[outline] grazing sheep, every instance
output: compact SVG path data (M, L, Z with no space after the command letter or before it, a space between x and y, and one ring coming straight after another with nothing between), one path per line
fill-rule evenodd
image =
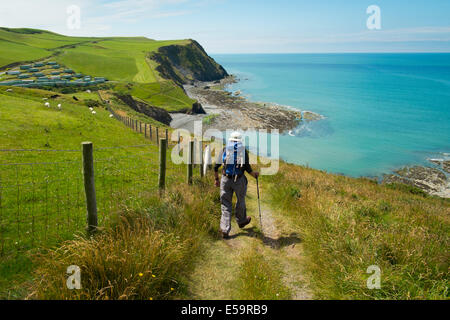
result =
M91 111L95 110L91 107L89 107L89 110Z
M95 115L96 113L96 111L91 111L93 112L91 113Z
M59 104L57 105L58 109L61 109L61 104Z
M115 116L112 114L110 114L109 117L112 118Z
M46 107L50 107L50 105L47 101L45 104Z
M7 89L6 92L12 92L14 90L10 89Z

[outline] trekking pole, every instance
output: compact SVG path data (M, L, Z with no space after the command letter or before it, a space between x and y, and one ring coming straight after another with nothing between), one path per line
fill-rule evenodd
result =
M262 235L263 233L262 219L261 214L260 199L259 186L259 180L260 179L256 178L257 186L258 205L259 212L260 224Z

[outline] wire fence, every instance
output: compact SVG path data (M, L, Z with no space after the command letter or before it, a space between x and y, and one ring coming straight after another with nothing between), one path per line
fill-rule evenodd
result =
M50 247L73 237L77 234L84 234L89 228L88 223L90 214L87 194L84 154L81 149L44 149L15 148L11 149L0 149L0 153L11 155L4 158L8 163L0 163L0 256L34 248ZM96 204L95 221L98 217L98 226L107 226L114 217L129 203L138 201L149 193L160 193L165 186L185 182L192 183L194 153L199 152L193 141L188 144L188 164L178 165L171 161L168 156L174 148L178 148L182 140L179 135L170 143L172 136L168 129L155 126L118 114L108 106L111 115L136 132L142 133L148 143L136 145L92 148L92 165ZM195 155L201 159L200 152ZM42 158L45 161L34 161Z
M159 139L162 138L166 139L170 146L172 141L177 141L174 143L172 145L180 143L180 134L174 139L172 139L171 133L167 128L163 128L146 123L139 121L141 120L134 119L130 117L121 115L116 112L108 105L107 107L109 112L117 119L134 131L143 134L145 138L158 143Z
M0 163L0 255L37 248L52 246L64 240L73 238L76 233L84 234L86 230L86 196L83 172L83 158L81 150L74 152L66 150L57 151L53 152L67 152L67 160L51 162L51 154L46 156L46 162L8 163ZM99 226L106 226L125 204L139 200L144 194L161 192L159 182L161 172L160 151L170 155L171 149L160 150L153 144L93 149L93 160L95 188ZM183 173L189 164L177 165L170 161L164 164L165 185L185 182ZM41 152L35 150L15 151L16 152Z

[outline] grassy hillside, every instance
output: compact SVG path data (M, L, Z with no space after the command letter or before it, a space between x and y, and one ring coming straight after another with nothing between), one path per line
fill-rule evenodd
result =
M93 100L94 96L85 92L78 95L79 102L64 94L52 99L53 92L31 89L13 88L12 92L0 91L0 144L2 148L0 154L0 298L23 298L40 285L38 276L34 282L34 270L45 267L45 256L35 255L46 248L60 244L66 239L73 239L75 235L84 235L85 216L83 186L81 176L81 141L90 141L94 142L94 152L97 201L101 227L121 226L123 232L128 234L130 226L121 220L122 215L136 215L136 221L148 227L133 235L133 241L124 240L123 245L132 248L142 248L143 256L153 250L159 258L149 255L144 262L140 258L127 263L151 264L153 273L159 275L154 283L149 284L152 296L156 298L179 295L182 288L172 281L179 281L196 255L200 241L210 229L209 224L196 225L203 219L206 223L211 217L191 217L204 211L205 206L214 206L208 195L204 201L191 202L193 195L185 190L182 195L176 190L184 180L185 167L168 164L167 179L168 190L166 198L160 199L157 192L158 170L158 150L155 141L151 142L110 116L103 103L94 108L95 114L86 105L86 100ZM113 260L117 268L117 277L123 270L119 262L123 255L123 248L118 246L117 234L109 233L102 234L100 241L110 241L115 237L114 248L119 250ZM130 287L126 286L113 294L129 292L131 297L143 297L144 292L130 293ZM178 237L187 227L196 229L183 237ZM38 291L39 297L51 298L53 293L42 293ZM47 285L58 284L59 275L49 281ZM112 249L102 246L110 255ZM171 292L170 287L177 287L177 292ZM187 265L178 265L181 258ZM152 122L141 115L140 120ZM127 111L126 106L120 106L121 111ZM86 246L92 246L98 240L93 241ZM90 252L85 248L79 254ZM50 270L55 271L53 260ZM45 106L44 102L50 102L50 107ZM189 207L198 208L186 212ZM155 232L148 235L150 228ZM192 239L191 234L199 235ZM14 149L23 151L5 151ZM61 110L56 106L61 103ZM119 298L109 293L110 297Z
M16 62L37 60L53 54L55 49L63 46L72 45L88 41L94 41L94 38L88 38L68 37L42 30L28 29L18 29L0 28L0 67Z
M315 297L322 299L448 299L450 228L450 200L428 196L420 190L404 185L380 185L368 179L357 179L336 175L298 166L282 163L279 174L264 179L270 186L268 194L273 209L282 212L280 216L293 226L301 236L305 252L305 265ZM369 290L365 284L369 276L366 272L370 265L377 265L381 270L381 290Z
M102 76L111 80L122 81L132 81L140 83L149 83L156 82L157 78L156 73L147 61L147 57L148 53L155 51L162 46L177 44L183 44L188 41L156 41L144 38L130 39L104 39L95 43L84 44L72 49L64 50L62 54L57 57L56 61L72 68L86 74L91 74L95 76Z
M163 78L157 70L159 63L149 58L162 47L173 46L179 46L183 47L192 43L192 40L181 40L157 41L142 37L109 37L105 38L71 37L60 35L47 31L32 29L18 29L0 28L0 68L13 64L37 61L49 57L64 67L72 69L76 72L95 77L104 77L114 82L118 89L134 96L153 106L159 107L171 111L187 111L192 109L192 105L195 101L188 98L184 91L169 78ZM123 89L129 86L133 86L131 90Z

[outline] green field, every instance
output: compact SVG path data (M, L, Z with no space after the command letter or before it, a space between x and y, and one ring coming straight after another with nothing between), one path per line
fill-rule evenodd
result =
M37 60L53 54L55 49L63 46L72 45L88 41L94 41L94 38L84 38L68 37L45 31L29 29L12 29L0 28L0 67L16 62L29 61Z
M134 85L132 91L126 92L154 106L160 107L170 111L178 111L189 110L195 101L188 98L181 88L177 86L170 80L163 79L155 69L159 65L154 61L148 58L149 54L156 51L163 46L188 44L190 40L157 41L142 37L132 37L122 38L118 37L100 38L69 37L45 31L30 29L12 29L0 28L0 67L15 63L37 61L47 57L65 67L72 69L76 72L95 77L104 77L110 81L114 81L121 88L130 83ZM3 77L9 79L14 77Z

